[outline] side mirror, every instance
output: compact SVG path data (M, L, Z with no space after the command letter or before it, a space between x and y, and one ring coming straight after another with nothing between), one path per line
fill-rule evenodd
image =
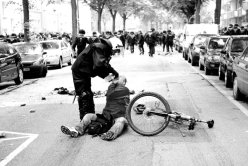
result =
M206 47L204 46L200 46L200 49L206 49Z

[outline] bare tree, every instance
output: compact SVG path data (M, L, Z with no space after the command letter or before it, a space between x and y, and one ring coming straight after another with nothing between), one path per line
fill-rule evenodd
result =
M78 26L77 13L77 8L78 10L77 5L77 0L71 0L72 15L72 39L74 40L77 35Z
M101 33L101 23L102 13L104 8L107 1L108 0L84 0L84 2L88 4L92 10L96 11L98 14L98 19L97 23L98 27L98 32Z

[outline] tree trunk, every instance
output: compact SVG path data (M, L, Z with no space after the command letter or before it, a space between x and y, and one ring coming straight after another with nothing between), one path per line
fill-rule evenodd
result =
M28 0L22 0L23 5L24 21L24 41L26 42L30 41L29 29L30 29L29 14L29 4Z
M102 13L102 9L100 10L99 8L98 15L98 32L101 33L101 21Z
M115 9L114 13L111 14L113 22L112 27L112 32L115 32L116 18L117 11Z
M220 20L221 8L221 0L216 0L216 4L215 15L215 24L220 24Z
M200 10L201 4L201 0L196 0L196 7L195 18L195 22L196 24L200 24Z
M127 15L125 14L122 15L123 21L123 31L127 30L126 29L126 25Z
M77 18L77 7L76 0L71 0L72 14L72 40L74 40L77 35L78 27L77 28L78 23Z

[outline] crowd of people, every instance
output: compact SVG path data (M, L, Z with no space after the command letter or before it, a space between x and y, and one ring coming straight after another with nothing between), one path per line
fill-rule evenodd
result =
M233 24L229 24L229 26L227 27L225 27L222 29L220 34L223 35L248 35L248 25L244 26L239 26L238 24L234 24L233 26Z

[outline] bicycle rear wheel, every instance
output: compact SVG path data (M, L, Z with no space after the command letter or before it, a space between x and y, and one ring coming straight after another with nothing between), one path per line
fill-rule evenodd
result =
M131 128L136 132L142 135L147 136L151 136L156 135L163 131L167 126L170 120L170 116L162 116L156 115L152 113L148 113L150 109L151 110L156 113L170 113L171 111L170 107L168 103L165 99L165 98L158 94L153 92L143 92L134 97L131 101L126 111L126 113L127 119Z

